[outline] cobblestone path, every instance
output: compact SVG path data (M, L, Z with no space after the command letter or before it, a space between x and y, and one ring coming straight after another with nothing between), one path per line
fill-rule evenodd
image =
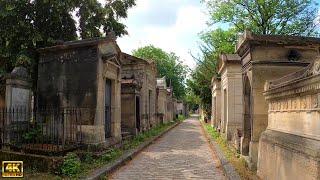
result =
M194 118L190 118L173 129L137 155L132 161L115 172L111 177L111 179L124 180L165 179L226 179L221 168L217 165L218 161L205 138L201 129L199 121Z

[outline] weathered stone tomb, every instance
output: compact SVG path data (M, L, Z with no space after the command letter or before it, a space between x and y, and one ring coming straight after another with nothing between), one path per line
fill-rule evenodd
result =
M221 126L221 131L224 135L227 141L231 142L237 149L239 149L240 139L239 134L242 130L243 126L243 116L242 93L242 83L241 64L240 57L236 54L222 54L219 59L218 65L219 73L221 77L221 100L220 98L221 106L221 121L220 128Z
M121 126L122 132L128 132L133 135L135 135L141 131L141 108L140 101L141 97L140 94L141 86L136 79L123 79L121 83Z
M266 82L264 94L268 104L268 125L266 130L261 134L259 146L258 165L258 169L257 174L263 179L280 179L284 180L299 179L313 180L320 179L320 57L316 57L318 58L307 68L296 72L279 79Z
M184 115L185 113L185 109L183 101L178 100L177 103L177 114L180 115Z
M167 103L166 107L167 105L166 109L167 107L166 114L166 118L168 121L172 121L174 117L173 116L174 111L173 108L174 110L173 101L173 91L172 87L169 87L165 90L167 90Z
M120 127L121 119L121 67L120 60L121 52L114 37L109 36L105 38L101 38L66 42L62 44L47 48L39 49L40 59L38 67L38 96L37 103L39 107L67 108L69 107L82 109L81 124L83 141L87 144L112 144L121 141L121 131Z
M167 111L167 88L166 81L165 77L161 78L157 78L157 118L159 123L167 123L169 120L166 115Z
M173 98L173 120L177 119L178 117L177 104L177 99L175 98Z
M248 155L249 167L255 170L258 158L258 148L260 135L268 127L268 104L263 95L264 87L264 83L268 80L276 79L301 69L309 64L319 53L320 42L319 38L290 36L272 35L255 35L248 31L246 31L238 40L236 48L236 53L241 57L243 84L243 92L244 114L243 131L241 139L241 152L244 156Z
M221 83L221 78L217 76L214 76L211 81L212 99L212 109L211 122L211 126L214 127L220 132L221 128L221 87L220 89Z
M137 84L135 89L135 93L127 93L129 87L131 92L133 91L132 87L126 86L122 86L122 114L123 128L131 129L130 132L135 132L134 128L138 132L147 130L151 127L157 125L156 118L156 73L157 75L156 67L154 62L135 57L128 54L122 53L122 59L121 57L122 67L122 72L121 74L123 82L131 81L135 81ZM127 125L132 124L129 126Z

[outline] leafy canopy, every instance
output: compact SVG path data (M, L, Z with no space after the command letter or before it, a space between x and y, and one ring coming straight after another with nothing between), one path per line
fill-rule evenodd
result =
M191 74L191 78L187 82L188 87L192 90L194 94L200 98L200 103L202 106L204 111L210 114L211 108L211 89L210 84L211 86L211 80L213 76L217 76L217 72L216 68L218 56L222 53L234 53L235 40L236 38L234 28L226 31L221 29L215 29L217 30L202 33L200 37L203 43L201 44L200 49L202 56L199 58L194 57L198 63L196 68Z
M242 32L246 29L249 29L253 32L259 34L269 34L292 35L314 35L316 28L319 23L315 21L317 17L317 5L316 1L310 0L202 0L207 4L211 17L211 23L227 23L231 26L236 28L238 32Z
M155 61L157 66L158 76L161 77L165 76L166 78L167 84L169 85L171 84L173 88L174 96L178 98L179 99L183 99L186 93L185 86L185 80L188 70L186 66L182 64L179 57L174 53L173 52L169 53L168 53L163 50L159 48L154 47L153 45L143 47L139 48L138 49L133 51L133 55L144 59L148 59L153 60Z
M197 66L191 75L191 79L187 83L194 93L195 95L200 97L202 107L203 107L207 115L210 115L211 103L211 91L210 87L212 76L218 76L216 66L218 57L220 53L234 53L234 49L237 35L239 33L243 33L245 29L250 29L253 33L260 34L298 35L309 35L313 36L317 35L317 28L318 24L317 13L317 3L312 0L203 0L201 1L207 5L207 9L211 17L209 24L212 25L219 25L223 24L228 26L225 30L221 29L210 30L206 31L200 35L201 42L200 49L201 52L199 56L193 58L198 62Z
M11 1L0 1L0 61L5 63L1 69L7 72L12 70L13 67L18 65L31 66L35 67L37 63L37 56L36 49L39 48L54 45L57 41L61 40L65 41L78 39L77 32L80 34L80 38L84 39L94 37L100 37L112 31L118 36L127 35L126 27L119 20L127 17L127 10L135 5L135 0L106 0L104 5L97 0L57 0L53 1L45 0L13 0ZM27 61L17 63L17 59L21 57ZM73 18L78 19L78 24Z

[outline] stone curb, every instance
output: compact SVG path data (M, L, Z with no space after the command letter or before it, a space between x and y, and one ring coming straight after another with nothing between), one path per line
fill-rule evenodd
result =
M219 146L210 135L206 130L202 121L200 121L201 125L201 127L209 143L214 149L219 159L220 163L223 168L223 170L228 179L233 180L241 180L241 178L240 176L233 166L226 158L223 153Z
M183 121L180 121L171 126L166 130L158 135L146 141L141 144L136 148L131 150L126 151L124 154L115 161L104 166L94 171L88 176L81 179L93 180L97 180L104 176L105 176L111 173L122 166L126 164L125 163L133 159L137 154L150 145L155 141L174 128L182 122Z

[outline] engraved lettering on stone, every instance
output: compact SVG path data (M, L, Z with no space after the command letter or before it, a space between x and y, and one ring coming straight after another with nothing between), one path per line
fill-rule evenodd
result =
M288 99L288 109L292 109L292 100L290 99Z
M312 99L312 104L313 108L317 108L318 106L319 95L314 95L310 98Z
M13 88L12 91L12 106L16 107L17 106L28 106L29 104L29 100L30 96L29 95L30 91L26 89L17 88Z
M284 102L284 109L287 110L288 110L288 101L286 99Z
M297 102L295 98L293 101L293 109L297 109Z
M304 96L302 99L301 97L301 107L302 109L306 109L307 106L306 99Z

